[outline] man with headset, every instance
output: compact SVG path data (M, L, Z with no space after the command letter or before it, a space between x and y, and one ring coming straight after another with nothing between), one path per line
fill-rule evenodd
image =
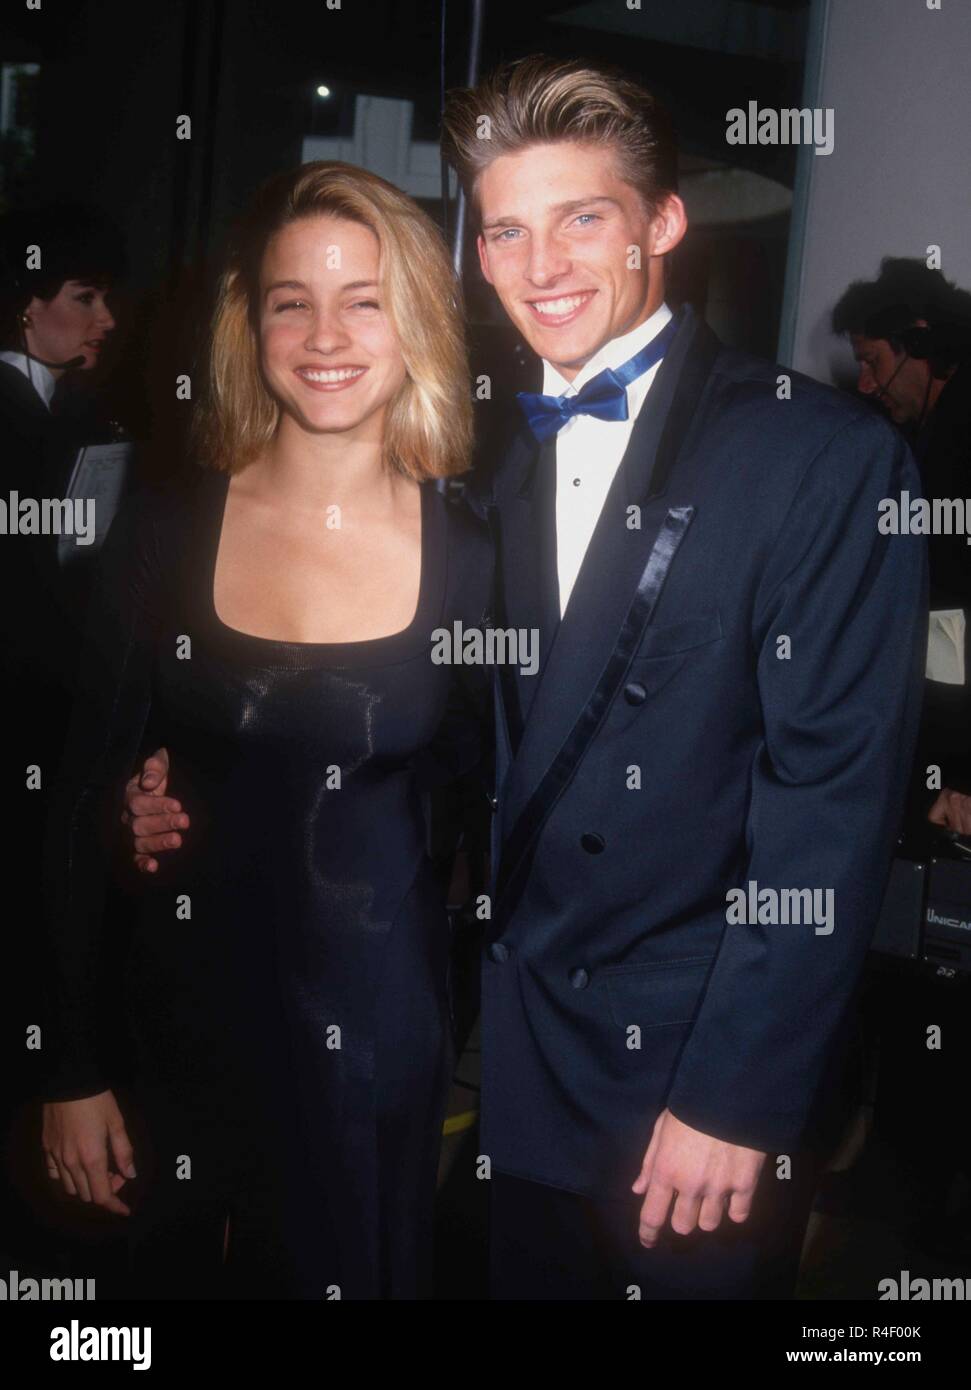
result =
M926 498L962 500L967 527L971 484L971 296L920 260L885 258L877 280L852 284L833 311L833 331L849 334L859 366L858 389L881 406L912 443ZM910 1240L919 1248L946 1259L966 1258L971 1236L971 1207L961 1211L951 1198L954 1178L966 1165L959 1131L963 1118L947 1100L963 1082L961 1069L969 1041L967 979L946 982L909 973L873 977L866 1014L879 1041L880 1067L876 1091L876 1129L912 1182ZM971 833L971 732L971 550L966 533L929 535L930 612L962 610L964 684L933 678L945 674L929 664L909 805L908 832L915 852L926 853L926 820L964 836ZM945 1060L918 1044L929 1018L940 1024L949 1040ZM938 781L928 775L935 766L941 773ZM945 854L942 845L929 852Z
M926 497L966 498L971 488L971 295L948 282L939 270L931 270L920 259L884 258L877 281L852 283L835 307L832 317L833 331L850 337L859 367L858 390L876 401L908 437L921 470ZM930 553L932 609L943 599L956 600L961 607L971 601L971 550L964 535L931 537Z
M971 295L948 282L939 270L929 269L923 260L886 257L876 280L852 283L834 308L832 330L849 335L859 368L858 391L873 398L908 438L919 465L924 493L928 499L971 499ZM926 774L929 764L941 766L945 785L930 814L935 822L966 833L971 829L971 808L953 794L955 784L971 793L971 622L971 546L965 533L929 535L930 612L963 610L965 621L964 684L927 680L922 733L916 762L913 809L922 820L933 797L927 795Z

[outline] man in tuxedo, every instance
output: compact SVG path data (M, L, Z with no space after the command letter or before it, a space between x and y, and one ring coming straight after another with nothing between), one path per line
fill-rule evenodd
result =
M916 731L924 638L925 557L921 539L878 532L878 501L919 485L908 449L888 425L837 392L724 347L688 307L673 315L664 300L664 260L685 234L685 210L675 191L676 148L662 112L639 86L580 64L532 58L448 99L443 143L481 223L478 247L483 273L544 366L544 395L524 398L524 428L480 503L497 548L495 626L536 631L542 656L537 674L504 665L497 676L492 918L483 969L482 1152L490 1171L492 1296L502 1299L783 1298L791 1291L813 1188L810 1116L843 1025L879 906ZM165 796L164 758L129 786L128 807L142 860L178 844L188 817Z
M723 347L689 307L673 315L664 300L665 260L686 232L671 131L655 101L637 85L579 64L539 58L512 65L446 103L444 146L478 217L481 271L544 366L543 395L521 398L527 423L483 502L498 548L497 626L538 631L541 669L532 677L508 665L498 677L494 903L483 977L482 1151L492 1162L492 1293L498 1298L785 1297L791 1292L813 1189L813 1124L880 904L916 733L925 638L923 541L877 532L879 500L921 490L912 458L896 433L859 404L813 381Z

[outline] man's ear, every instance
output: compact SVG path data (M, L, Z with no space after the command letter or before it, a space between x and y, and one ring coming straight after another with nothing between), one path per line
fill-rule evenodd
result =
M479 233L476 243L479 259L480 266L483 276L490 285L494 284L489 268L485 243L483 236Z
M659 204L651 225L651 255L663 255L673 250L682 240L686 232L688 224L684 203L677 194L670 194Z

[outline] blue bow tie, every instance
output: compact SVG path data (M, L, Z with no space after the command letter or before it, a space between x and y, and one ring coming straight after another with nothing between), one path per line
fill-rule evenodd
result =
M578 414L588 414L600 419L621 421L628 419L627 386L661 360L677 328L676 320L672 318L647 346L618 369L606 369L595 376L574 396L551 396L535 393L519 392L516 396L537 441L543 442L552 437L571 419Z

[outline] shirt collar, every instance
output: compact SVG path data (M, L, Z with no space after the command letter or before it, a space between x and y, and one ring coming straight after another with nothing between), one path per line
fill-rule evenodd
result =
M622 336L612 339L587 361L572 382L568 383L554 366L544 359L544 372L543 393L549 395L574 394L600 372L608 368L618 368L648 345L673 317L672 312L665 302L648 319Z
M49 410L56 383L55 379L47 367L33 359L29 360L23 352L3 351L0 355L0 362L5 362L20 371L31 384Z

